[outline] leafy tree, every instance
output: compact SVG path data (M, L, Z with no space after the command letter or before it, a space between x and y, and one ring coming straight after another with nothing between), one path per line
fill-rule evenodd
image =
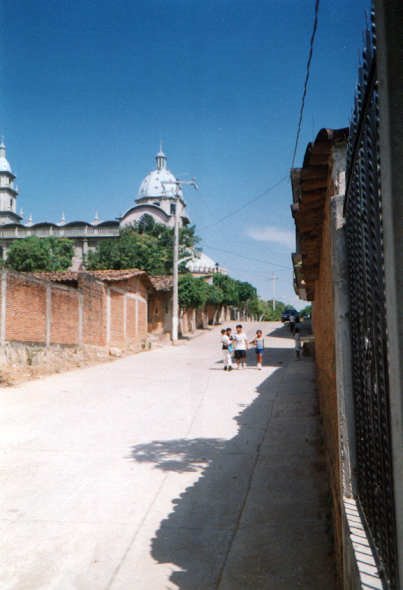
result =
M207 296L206 303L217 306L222 304L223 299L224 295L223 290L219 287L213 284L214 285L207 284Z
M237 284L239 303L245 303L252 300L257 299L257 290L250 283L237 281L236 280Z
M239 302L239 293L238 288L237 281L226 275L219 274L215 274L213 278L213 285L220 288L223 293L222 305L232 305L236 306Z
M179 277L178 293L179 303L180 307L185 309L192 308L198 308L202 306L206 303L208 297L209 285L202 279L193 277L190 273Z
M94 252L89 252L86 263L87 268L91 270L100 269L114 269L137 268L143 269L151 274L163 274L167 272L167 268L169 264L169 257L167 249L162 246L157 238L151 235L145 234L141 234L130 228L122 231L121 235L115 239L102 240Z
M89 269L122 268L137 267L145 270L153 274L172 274L174 233L173 229L156 222L152 216L144 215L138 222L123 230L118 238L102 241L94 252L89 253L86 264ZM178 269L182 272L186 272L185 263L192 255L197 246L199 239L196 235L194 226L180 228L179 235L179 259L181 263Z
M52 237L42 238L35 236L13 241L8 251L6 266L14 270L24 272L47 271L63 271L68 269L71 265L74 252L73 243L70 239Z

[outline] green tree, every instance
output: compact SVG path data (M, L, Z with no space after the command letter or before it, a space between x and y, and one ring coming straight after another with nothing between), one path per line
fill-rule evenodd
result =
M143 269L151 274L166 274L168 265L168 252L160 243L156 237L146 234L141 234L130 228L122 231L121 235L115 239L102 240L94 252L89 252L86 263L87 268L91 270L104 269L114 269L137 268Z
M223 296L222 305L233 305L235 306L239 304L239 293L237 281L226 275L219 274L215 274L213 278L213 285L220 288L223 292Z
M224 297L223 291L221 288L213 284L211 285L206 283L207 287L207 294L206 303L218 306L222 304L223 300L223 295Z
M254 286L247 282L236 281L237 283L237 287L238 293L239 303L245 303L252 300L257 299L257 291Z
M125 268L135 267L143 269L152 274L172 274L174 233L173 229L158 223L149 215L144 215L141 220L123 230L118 238L102 241L94 252L90 252L87 258L86 265L88 269ZM192 255L197 246L199 239L196 235L194 226L180 228L179 235L179 259L181 263L179 267L180 272L186 272L185 263Z
M190 274L179 276L178 293L179 303L180 307L185 309L192 308L198 308L202 306L206 303L208 296L209 286L203 279L194 277Z
M68 239L51 237L45 238L40 238L35 236L13 241L8 251L6 266L14 270L23 272L48 271L63 271L68 269L71 265L74 252L72 241Z

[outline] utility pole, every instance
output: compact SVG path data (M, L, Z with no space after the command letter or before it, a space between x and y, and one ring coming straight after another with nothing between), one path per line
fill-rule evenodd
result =
M277 281L279 277L275 276L274 272L273 271L271 279L272 281L272 291L273 295L272 302L273 311L275 311L276 307L276 281Z
M173 344L176 344L178 337L179 313L178 290L178 275L179 253L179 218L178 211L179 209L178 205L180 200L180 191L184 185L190 185L196 190L198 190L198 186L194 178L190 180L162 181L162 185L174 184L176 186L175 199L174 230L173 264L173 284L172 307L172 319L171 340Z

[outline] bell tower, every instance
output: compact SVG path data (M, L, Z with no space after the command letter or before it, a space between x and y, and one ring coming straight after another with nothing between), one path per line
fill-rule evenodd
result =
M10 165L6 157L6 147L3 140L1 140L0 145L0 225L4 225L10 223L20 223L22 218L16 211L16 200L18 192L14 184L15 178Z

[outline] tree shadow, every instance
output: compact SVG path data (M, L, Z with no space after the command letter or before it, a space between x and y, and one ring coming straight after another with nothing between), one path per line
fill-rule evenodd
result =
M205 438L198 438L196 439L176 439L165 441L153 441L147 444L141 444L133 446L131 450L131 457L137 462L144 463L154 463L156 468L166 471L174 471L179 473L190 472L196 472L203 468L214 459L221 450L223 450L227 441L224 439L213 438L209 439Z
M169 564L171 589L183 590L293 590L298 587L314 590L334 590L334 575L330 541L327 535L328 490L321 445L321 436L316 399L313 393L313 373L301 364L294 365L297 372L304 367L303 382L295 384L294 390L288 390L284 381L285 371L293 361L293 350L283 348L268 350L272 361L277 362L277 369L257 386L257 397L235 417L240 431L232 439L208 438L160 440L132 447L131 456L136 462L149 462L165 472L200 472L199 478L173 501L173 511L162 521L151 543L151 556L160 564ZM246 497L255 499L246 503Z

